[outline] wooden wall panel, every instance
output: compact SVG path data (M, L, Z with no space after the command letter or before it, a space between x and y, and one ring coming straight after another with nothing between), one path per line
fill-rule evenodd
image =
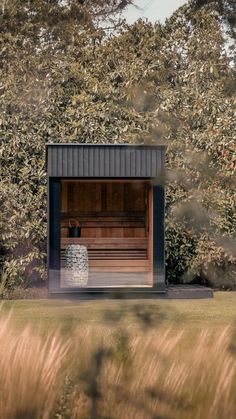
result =
M124 186L124 210L127 211L144 211L145 209L145 195L146 187L145 183L126 183Z
M124 209L124 185L121 183L110 183L106 184L106 211L113 211L122 212Z
M124 185L121 183L110 183L106 184L106 211L117 212L122 212L124 208ZM122 227L118 228L118 227L114 229L110 228L103 231L104 235L104 237L111 237L115 235L117 237L123 237L124 233L124 229Z
M68 210L68 183L64 182L62 182L61 190L62 196L62 200L61 211L63 212L67 212Z
M62 214L62 228L66 228L69 223L70 218L76 219L81 222L82 227L81 232L81 237L146 237L147 231L145 212L147 209L146 198L147 185L143 182L124 183L120 182L84 182L66 181L62 180L62 202L61 206ZM88 225L83 226L83 220L86 220L85 213L88 213L87 220L95 220ZM101 216L98 218L100 211L105 215ZM113 219L109 227L109 219ZM63 235L65 238L65 229Z
M84 203L85 211L96 211L96 203L97 205L96 198L96 184L92 183L91 183L86 184L88 185L84 184L85 188L83 197L82 197L80 192L79 194L79 189L78 187L78 192L81 200L84 197ZM99 212L100 208L98 208L98 210ZM98 204L100 205L99 201Z
M73 209L74 192L74 184L72 183L68 183L67 189L68 199L67 197L68 201L68 211L72 211ZM64 188L62 191L63 195L64 193ZM62 184L64 184L67 182L62 182ZM63 197L62 200L63 202Z
M75 211L85 211L86 207L85 206L85 195L86 197L85 190L85 184L81 184L75 183L73 192L74 194L73 201L73 205L71 208L69 204L68 206L68 210L72 212Z
M106 211L106 184L104 183L100 184L97 185L101 188L101 211Z
M101 194L101 184L95 183L95 210L96 212L100 212L102 207ZM90 232L90 234L94 234L94 237L102 237L102 229L99 225L99 223L98 222L98 226Z
M146 229L145 227L143 228L136 228L132 229L134 230L134 237L145 237L146 235Z
M97 183L95 185L95 210L97 211L101 211L101 185Z

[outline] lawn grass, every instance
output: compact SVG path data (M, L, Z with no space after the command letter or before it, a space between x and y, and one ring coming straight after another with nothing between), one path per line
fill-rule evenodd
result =
M143 300L139 299L131 300L111 300L107 299L101 300L49 300L45 299L31 300L2 301L0 315L10 311L13 320L17 326L24 326L28 323L34 327L38 327L43 334L59 328L62 334L66 336L78 325L94 326L106 324L111 326L116 324L119 325L125 324L134 328L145 327L158 328L159 326L166 327L183 328L192 332L197 331L204 326L206 327L213 328L230 324L234 327L236 324L236 292L216 292L213 299L185 300L171 300L153 299Z

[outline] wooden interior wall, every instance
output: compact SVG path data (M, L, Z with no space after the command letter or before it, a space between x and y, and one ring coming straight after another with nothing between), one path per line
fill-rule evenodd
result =
M62 194L61 217L62 237L68 237L68 231L69 219L72 218L80 222L81 226L81 237L146 237L148 226L148 184L144 182L90 182L68 181L62 181Z

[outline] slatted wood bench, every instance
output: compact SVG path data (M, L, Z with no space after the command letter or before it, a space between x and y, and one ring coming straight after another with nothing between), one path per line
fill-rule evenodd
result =
M147 239L148 238L122 238L61 238L61 260L62 268L64 265L64 256L66 247L70 244L80 244L86 246L88 250L89 264L89 271L130 272L144 272L148 271Z

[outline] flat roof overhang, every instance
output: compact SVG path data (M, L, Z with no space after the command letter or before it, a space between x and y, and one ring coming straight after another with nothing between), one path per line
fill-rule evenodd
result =
M162 145L106 144L87 144L75 143L69 144L64 143L60 144L47 144L47 171L48 177L73 178L140 178L145 179L158 178L164 170L165 154L166 146Z

